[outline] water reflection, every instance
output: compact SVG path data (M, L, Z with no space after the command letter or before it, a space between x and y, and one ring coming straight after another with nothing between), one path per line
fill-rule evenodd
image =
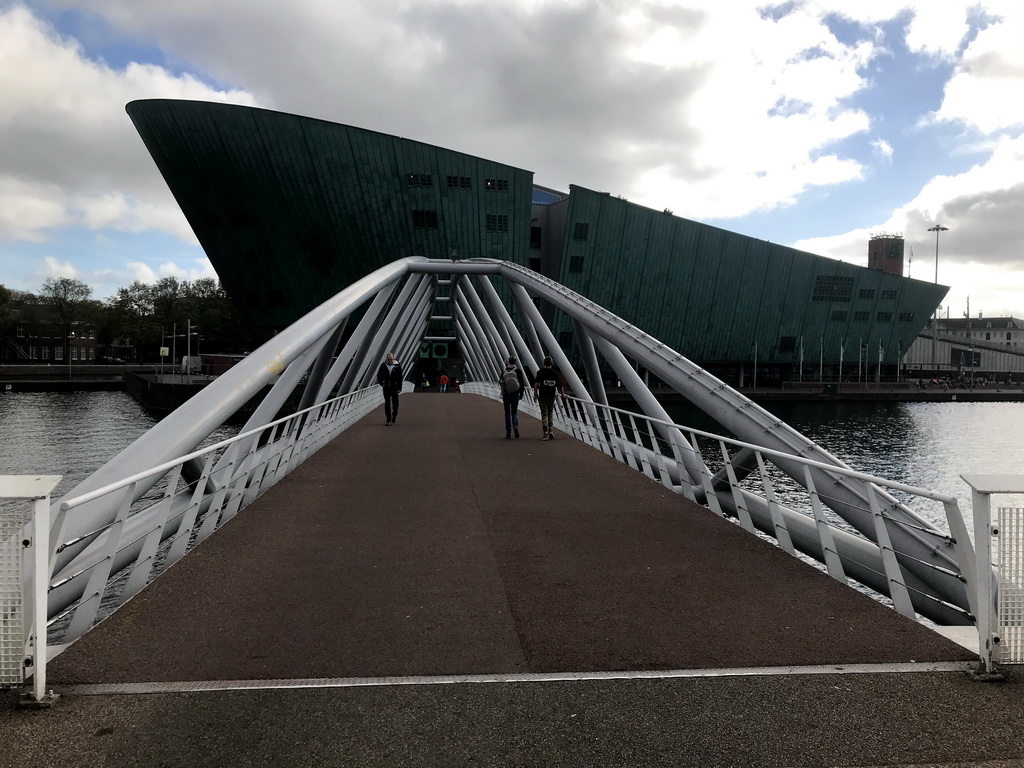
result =
M60 474L64 477L52 496L57 499L144 433L159 421L125 392L23 392L0 394L0 474ZM237 433L237 428L227 427L217 431L208 442L216 442Z

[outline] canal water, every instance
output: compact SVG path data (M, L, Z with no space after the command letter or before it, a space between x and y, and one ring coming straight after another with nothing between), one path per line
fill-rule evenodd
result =
M969 507L969 489L959 476L965 473L993 473L1024 474L1024 403L873 403L836 401L824 403L772 403L767 409L856 469L961 498L963 507ZM159 418L149 413L124 392L0 393L0 474L60 474L65 476L54 497L60 496L154 425ZM697 410L673 404L668 410L679 423L710 431L721 431ZM234 435L236 427L225 427L210 442Z

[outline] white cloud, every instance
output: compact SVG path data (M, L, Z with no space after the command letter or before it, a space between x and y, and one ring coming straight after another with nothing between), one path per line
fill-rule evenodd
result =
M884 139L876 139L871 142L872 148L876 156L885 162L891 163L894 151L892 145Z
M45 256L38 271L38 277L41 282L51 278L65 278L80 279L81 274L77 268L69 262L65 261L63 262L52 256Z
M203 257L191 259L192 267L184 267L171 261L161 263L155 267L140 261L130 262L126 265L129 271L132 280L148 284L152 284L165 277L174 277L191 282L201 278L207 278L218 279L216 273L207 258Z
M160 229L194 243L183 216L163 183L123 108L128 101L142 97L171 97L252 103L252 97L242 91L223 92L210 88L189 75L177 77L156 66L134 64L118 70L87 58L76 41L61 37L23 5L14 4L0 11L0 93L5 94L0 114L0 240L45 241L49 230L63 226L112 227L124 231Z

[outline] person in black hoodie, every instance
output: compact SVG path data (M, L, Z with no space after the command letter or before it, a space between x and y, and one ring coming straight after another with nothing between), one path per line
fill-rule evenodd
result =
M517 360L516 356L510 356L507 364L499 379L499 385L501 389L505 420L506 439L511 439L514 431L515 438L519 438L518 421L518 405L522 394L524 383L522 374L517 365Z
M401 391L404 376L400 364L395 359L393 354L389 352L378 370L377 377L377 383L383 387L386 426L390 426L396 421L399 407L399 395Z

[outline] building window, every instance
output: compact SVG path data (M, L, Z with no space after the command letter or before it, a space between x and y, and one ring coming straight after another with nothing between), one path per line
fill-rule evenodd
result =
M428 188L433 187L433 179L431 174L411 173L407 175L407 183L409 187L424 188Z
M992 327L992 323L987 321L985 326L986 328L990 328Z
M16 338L24 338L24 326L20 324L16 325Z
M78 347L72 344L70 348L71 356L71 360L78 360Z
M414 228L421 229L437 229L438 225L437 212L433 210L413 210L413 222Z
M530 232L530 249L541 249L542 245L542 227L531 227Z
M863 299L873 299L875 295L874 289L860 289L859 291L858 298Z
M509 183L507 179L485 179L485 190L490 191L508 191Z
M884 300L895 300L897 297L897 290L883 290L881 293L881 298Z
M914 318L915 314L912 312L903 312L899 314L899 322L912 322Z
M848 312L844 310L833 310L831 317L832 322L846 322L848 318Z
M854 278L850 277L820 275L816 278L811 300L821 302L849 302L852 297Z
M508 232L508 215L490 214L486 214L485 221L486 231L493 232Z
M463 176L447 176L446 178L447 188L452 189L471 189L471 178Z
M569 272L575 274L582 273L583 269L584 260L582 255L571 255L569 262Z
M580 223L578 222L574 224L573 239L577 241L582 241L587 240L589 225L588 223Z
M796 348L796 336L784 336L779 339L778 351L781 353L786 352L793 352Z
M58 346L54 348L54 359L58 361L63 361L64 357L64 350L62 346Z
M38 358L38 347L34 345L29 345L29 357L34 360Z
M877 312L876 318L878 322L888 323L892 321L892 312Z
M854 322L868 322L870 317L870 313L866 311L858 311L854 312L853 319Z
M42 357L43 360L49 360L51 355L51 348L47 346L43 346L41 349Z
M986 332L985 336L985 340L987 341L991 340L991 334L990 332Z
M1011 339L1011 334L1012 333L1008 332L1006 334L1006 339L1009 340Z

